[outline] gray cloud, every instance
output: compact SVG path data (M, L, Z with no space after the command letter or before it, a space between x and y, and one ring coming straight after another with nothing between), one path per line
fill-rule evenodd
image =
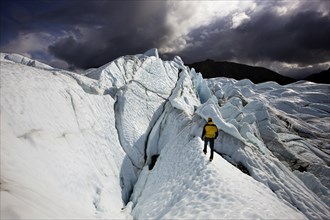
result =
M113 1L103 0L91 1L87 0L53 1L35 0L31 2L18 0L12 1L3 0L7 3L18 1L9 11L3 4L1 11L1 26L8 25L8 29L1 29L2 39L6 36L13 38L13 33L19 33L17 41L22 41L25 37L24 33L48 33L50 37L44 40L35 48L42 48L38 55L48 52L56 58L52 63L60 63L59 60L66 61L71 68L87 68L100 66L122 55L140 53L154 47L158 48L162 51L172 51L160 55L169 59L178 54L187 63L208 59L233 61L250 64L262 64L266 67L276 67L275 71L282 70L288 73L296 72L288 67L280 68L280 63L295 65L300 72L304 66L308 66L308 71L312 71L314 67L325 67L324 63L330 62L330 46L326 38L330 36L329 1L258 1L244 2L245 5L239 8L233 4L223 12L225 5L220 2L219 8L205 7L197 2L190 3L169 1ZM0 48L10 48L14 51L16 45L27 45L13 40L5 46L2 40ZM206 11L214 14L208 20ZM34 53L30 44L28 53ZM203 26L197 24L200 18ZM16 48L18 52L25 48ZM217 19L215 14L221 14ZM27 36L41 36L36 34ZM239 15L238 19L232 18Z
M226 58L229 54L229 58L241 58L254 61L265 59L280 61L304 63L308 64L316 62L323 62L329 60L330 48L327 38L330 33L329 25L330 19L315 12L304 12L290 18L283 18L273 14L264 14L254 18L250 21L237 29L223 29L217 33L210 34L206 40L200 39L199 33L205 30L197 30L191 33L192 43L196 40L198 43L202 41L203 45L199 47L207 51L212 51L216 50L219 58ZM221 21L205 28L207 32L223 26Z
M165 24L166 9L162 2L151 2L125 1L121 2L105 1L96 1L79 7L83 12L89 8L88 13L84 15L85 19L72 22L75 24L73 30L75 37L69 36L49 46L50 52L55 56L66 61L70 64L80 68L86 68L99 66L122 55L129 54L136 54L153 47L157 47L161 42L164 36L171 31ZM70 20L73 15L66 14L60 18L65 21ZM63 14L59 11L55 11L53 16L47 15L50 19L57 19L56 14Z
M178 54L187 62L199 61L208 58L219 60L237 61L249 64L279 62L301 66L315 65L319 67L319 63L330 62L330 45L328 41L328 36L330 36L330 19L329 14L325 14L321 12L298 8L295 13L290 14L280 15L274 11L261 11L251 15L250 20L242 24L236 29L231 28L229 24L230 18L225 18L218 20L210 25L193 30L189 35L189 46ZM313 68L309 67L307 71L313 71ZM291 71L287 70L288 74Z

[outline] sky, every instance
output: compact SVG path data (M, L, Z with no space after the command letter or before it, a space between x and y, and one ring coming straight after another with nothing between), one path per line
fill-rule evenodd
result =
M0 47L1 52L20 54L56 67L73 70L81 70L98 67L124 55L132 55L142 53L151 48L157 48L162 59L169 60L178 54L186 64L211 59L217 61L229 61L265 67L284 75L296 78L302 78L309 74L318 72L330 68L330 44L328 38L330 34L330 0L243 0L239 1L213 0L206 1L202 0L171 1L161 0L105 0L1 0L0 15L0 34L1 38Z

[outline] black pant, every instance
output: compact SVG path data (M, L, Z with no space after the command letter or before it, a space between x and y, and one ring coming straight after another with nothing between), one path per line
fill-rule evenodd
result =
M204 150L203 150L205 154L207 151L207 146L208 142L210 142L210 146L211 152L210 159L213 159L214 149L214 138L204 138Z

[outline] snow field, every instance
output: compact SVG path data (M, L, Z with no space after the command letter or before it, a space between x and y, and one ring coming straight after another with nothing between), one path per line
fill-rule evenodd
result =
M220 218L279 219L326 219L329 215L329 128L326 124L329 119L329 86L304 82L281 86L273 82L254 84L248 80L239 81L223 78L204 80L201 75L185 66L178 56L172 61L161 61L156 50L151 50L143 54L121 57L97 69L88 70L85 76L40 65L16 55L8 56L1 54L1 218L16 218L51 219L58 218L155 219L216 219ZM216 154L212 163L208 162L209 150L206 156L202 153L203 143L200 139L202 128L208 117L212 117L221 131L214 147L223 157ZM147 169L153 155L160 155L153 170ZM251 176L244 174L233 165L242 164L249 172Z
M135 204L132 214L139 219L172 219L176 218L185 219L211 219L228 218L241 219L270 218L285 219L289 218L296 219L304 219L303 215L295 211L281 202L269 189L262 184L256 181L228 163L228 162L216 154L213 162L208 162L208 156L202 154L203 143L199 137L191 138L191 130L192 125L188 124L174 139L165 146L154 168L150 171L145 168L140 175L139 180L134 191L143 192L136 197L133 193L133 200ZM143 179L143 184L139 184L140 179ZM145 190L140 190L142 186Z
M230 144L231 147L235 145L227 134L220 138L220 143L216 144L216 149L220 152L226 155L226 158L237 163L241 163L247 167L253 177L267 186L281 198L287 202L298 208L310 219L325 219L329 214L329 203L321 203L329 192L329 188L324 191L324 195L318 197L314 195L305 186L289 169L291 161L296 161L300 164L306 164L310 167L317 163L323 169L323 173L318 172L318 178L323 179L329 179L323 175L326 175L326 165L329 160L329 156L322 152L323 146L329 143L329 138L324 138L325 142L321 145L317 146L319 142L318 138L305 141L304 134L301 138L301 133L292 132L292 127L286 128L286 123L282 123L278 116L287 118L291 121L295 120L295 127L299 127L301 132L303 129L306 133L318 133L318 137L322 137L321 130L305 123L306 112L308 112L309 118L313 118L320 124L324 117L328 117L329 114L321 110L302 111L302 100L307 103L306 98L311 93L315 93L314 98L314 102L319 103L326 103L324 96L329 90L329 86L322 85L314 87L315 91L307 90L298 83L288 85L289 89L270 82L255 85L248 81L240 81L224 79L216 80L212 78L209 82L210 87L215 89L215 94L220 94L218 102L222 104L220 111L222 117L233 125L239 130L241 135L246 139L244 146L240 143L241 147L233 149L228 149L228 141L234 144ZM293 106L288 113L284 112L273 106L274 102L278 105L285 106L285 102L281 102L283 91L295 94L289 99ZM287 137L294 137L288 146L288 139L282 142L282 136ZM317 190L312 187L307 187L320 194L321 190ZM286 167L276 159L274 155L288 166ZM249 149L246 145L253 148L257 146L258 151ZM291 115L292 108L297 110L295 115ZM299 91L299 96L296 97L297 92L292 92L293 87L295 91ZM250 93L244 93L245 89L249 88ZM278 111L282 111L277 116L273 113ZM228 114L228 112L238 112L234 114ZM318 180L312 185L318 185ZM292 169L300 168L295 165ZM330 129L326 127L325 132ZM282 134L277 131L281 129ZM312 204L307 201L314 201ZM247 116L249 120L244 120ZM218 88L221 92L217 93ZM324 148L329 149L326 145ZM223 129L225 133L227 129ZM229 93L223 91L230 91Z
M43 219L58 218L95 218L99 216L112 216L118 218L126 218L121 211L122 204L121 191L119 183L120 170L125 155L120 145L115 127L114 112L114 100L109 96L97 96L86 94L76 82L71 78L62 74L55 74L51 72L1 61L1 186L1 218Z

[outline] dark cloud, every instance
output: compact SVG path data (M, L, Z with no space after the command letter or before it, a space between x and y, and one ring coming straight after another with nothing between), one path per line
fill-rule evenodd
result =
M166 6L161 2L154 2L122 1L118 2L108 1L96 1L90 5L90 2L80 8L81 12L77 12L77 16L88 8L88 12L84 15L84 19L77 19L73 14L66 14L59 19L65 21L70 20L74 26L70 27L77 37L69 36L57 42L49 47L50 52L55 56L66 61L70 64L80 68L86 68L99 66L122 55L140 53L153 47L159 46L164 36L172 31L166 25L165 21L166 13ZM52 15L46 15L52 19L57 19L56 14L63 14L57 11Z
M208 26L197 29L190 33L190 39L191 46L182 52L182 56L190 61L194 61L192 54L197 55L197 59L203 57L221 60L225 59L230 60L239 60L247 62L272 61L276 61L306 65L329 61L330 59L330 45L328 39L330 35L330 19L328 15L323 15L319 12L311 11L306 11L292 15L281 16L275 13L264 12L254 16L251 20L243 24L236 29L232 29L227 26L228 22L224 20L220 20ZM202 37L201 33L210 33L206 36Z
M31 1L21 1L10 5L11 11L16 11L22 9L20 14L14 13L10 13L11 20L6 21L7 26L10 21L11 27L18 32L38 32L45 31L62 38L49 46L49 52L54 56L65 61L71 66L79 68L86 68L99 66L120 56L127 54L135 54L140 53L154 47L159 47L166 37L172 31L166 23L166 2L162 1L118 1L100 0L92 1L84 0L57 1L35 0ZM34 13L32 11L33 4L47 6L48 10L39 10ZM27 22L17 21L22 15L29 18ZM30 2L28 6L26 2Z
M243 23L237 28L232 28L230 24L231 17L222 18L209 25L201 27L190 32L188 46L178 54L187 63L208 59L234 61L249 64L254 64L278 62L297 65L306 69L291 70L287 68L285 71L288 74L293 74L298 77L297 71L301 71L304 76L306 72L313 73L313 71L318 71L320 67L319 63L330 62L330 46L328 38L330 35L330 18L329 13L324 13L317 11L312 11L305 8L297 8L294 13L281 15L272 10L262 11L249 15L250 19ZM171 53L166 55L171 57Z
M207 59L234 61L249 64L265 64L265 67L274 66L274 62L299 65L298 72L305 66L309 72L316 68L323 67L325 62L330 62L330 45L327 38L330 34L330 1L273 1L255 0L256 7L248 7L244 12L238 8L229 14L201 27L197 24L195 19L194 8L178 7L177 2L171 1L98 0L93 1L89 0L33 0L29 1L21 0L1 0L1 46L20 33L35 33L44 32L55 38L48 38L49 43L46 47L51 55L58 59L51 61L56 63L60 60L66 61L71 68L87 68L100 66L122 55L141 53L153 47L169 49L173 53L161 54L163 58L171 59L175 55L181 56L186 64ZM233 17L242 12L248 18L239 25L233 25ZM193 20L197 26L188 32L180 31L182 24L189 24ZM285 69L287 73L296 73L295 70ZM15 42L11 42L10 48L14 48ZM198 7L198 4L192 4L192 7ZM25 39L21 34L19 39ZM40 52L39 57L43 56Z

